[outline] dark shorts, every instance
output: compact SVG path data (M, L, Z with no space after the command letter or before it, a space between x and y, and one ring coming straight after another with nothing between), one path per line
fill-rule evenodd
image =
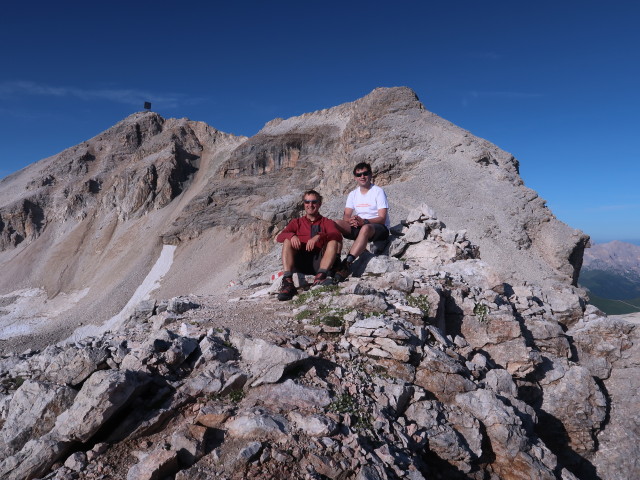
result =
M302 244L301 250L296 251L294 259L294 265L297 272L307 275L315 275L320 268L320 264L323 254L323 250L313 250L309 252L304 249L306 245Z
M374 229L374 235L368 241L379 241L388 239L389 235L389 231L387 227L383 225L374 223L369 223ZM351 231L349 235L344 235L344 237L351 240L355 240L360 232L362 227L351 227Z

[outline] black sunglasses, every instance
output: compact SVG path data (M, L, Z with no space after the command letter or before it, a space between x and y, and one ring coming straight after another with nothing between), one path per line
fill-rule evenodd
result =
M312 200L303 200L304 204L317 204L320 202L316 199Z
M366 171L362 172L356 173L354 174L356 177L369 176L371 175L371 171Z

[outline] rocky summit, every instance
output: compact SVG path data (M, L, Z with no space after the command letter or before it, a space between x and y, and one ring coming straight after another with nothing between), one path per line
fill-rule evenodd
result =
M197 121L164 119L152 112L136 113L91 140L27 167L0 182L0 479L206 479L210 478L391 479L631 479L640 476L637 458L640 433L637 400L639 383L638 318L610 318L588 303L585 292L576 286L588 237L558 221L535 192L523 186L514 157L427 111L409 88L378 89L354 102L292 118L273 120L251 139L225 134ZM300 192L313 187L325 196L322 212L333 219L340 216L351 181L351 168L360 161L368 161L389 198L393 233L384 248L371 248L355 262L353 276L340 285L310 288L301 277L299 294L290 302L277 302L279 249L273 238L289 219L300 213Z

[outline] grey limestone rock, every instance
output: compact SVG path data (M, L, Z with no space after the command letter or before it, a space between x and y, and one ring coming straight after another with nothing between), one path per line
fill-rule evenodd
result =
M251 439L265 439L269 438L275 440L284 439L290 430L289 423L285 417L278 415L271 415L259 410L239 414L225 422L225 427L229 435L236 438Z
M137 463L128 470L126 480L151 480L163 478L174 473L178 470L178 453L174 450L168 450L160 448L153 451L145 456Z
M96 372L86 381L70 407L57 417L56 423L52 433L62 440L69 441L78 441L85 442L89 440L108 419L114 415L124 406L140 387L146 383L146 378L139 375L134 372L115 370L106 370Z
M9 405L7 417L0 431L0 435L3 440L4 448L0 448L0 452L4 449L7 456L17 452L32 438L38 438L51 430L54 426L58 416L72 405L77 392L70 387L53 384L49 382L43 382L27 380L22 385L14 394Z
M300 350L292 348L283 348L260 339L254 339L242 336L232 337L232 341L241 354L242 360L248 364L254 378L251 385L254 387L264 383L274 383L280 380L286 370L300 364L308 358L308 354Z

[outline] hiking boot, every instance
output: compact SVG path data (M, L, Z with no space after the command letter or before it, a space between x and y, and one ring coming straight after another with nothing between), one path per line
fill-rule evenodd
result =
M334 283L334 279L330 277L328 277L326 273L322 272L315 275L314 281L312 286L326 286L333 285Z
M279 301L286 301L291 299L297 294L297 290L293 282L293 277L283 277L280 290L277 297Z
M346 259L340 262L340 264L335 267L334 281L337 283L345 281L348 276L350 275L351 271L351 264L346 261Z

